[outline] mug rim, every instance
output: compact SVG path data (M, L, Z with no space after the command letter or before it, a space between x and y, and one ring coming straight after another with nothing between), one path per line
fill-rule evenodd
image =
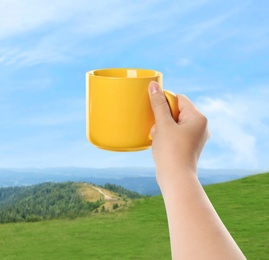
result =
M86 74L92 77L102 78L119 79L138 79L155 78L161 76L162 76L162 72L153 69L135 68L104 68L100 69L96 69L86 72ZM95 72L110 71L117 71L115 70L130 71L139 71L155 73L155 75L143 76L129 76L131 77L125 76L126 77L116 76L98 75L95 74Z

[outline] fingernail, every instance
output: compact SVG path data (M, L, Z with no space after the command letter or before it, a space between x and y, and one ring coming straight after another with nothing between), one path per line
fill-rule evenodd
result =
M149 91L151 95L156 93L157 92L161 91L161 89L158 83L154 81L151 81L149 85Z

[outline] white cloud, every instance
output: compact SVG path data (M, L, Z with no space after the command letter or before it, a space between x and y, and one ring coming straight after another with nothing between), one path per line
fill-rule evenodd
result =
M160 13L168 18L168 14L184 14L212 1L210 0L199 0L188 2L178 2L167 5L167 1L152 1L154 0L141 1L107 0L100 1L72 0L67 1L63 0L49 0L45 1L39 0L1 0L0 5L0 38L4 38L34 30L43 26L49 26L53 24L58 23L64 26L67 21L71 19L75 22L74 26L81 25L76 30L88 31L89 35L97 32L110 30L112 28L128 25L129 21L141 21L151 18L162 20Z
M0 3L0 38L4 38L29 31L37 28L51 22L59 21L64 18L62 17L70 14L66 11L66 5L63 5L64 1L50 1L30 0L26 1L14 0L2 0ZM69 2L65 1L67 3Z
M223 26L227 21L228 20L234 17L239 15L240 13L244 11L245 8L251 4L251 1L247 1L243 3L245 4L241 4L235 7L234 6L231 8L227 10L222 11L222 13L216 13L213 17L211 16L205 20L200 21L197 23L191 25L184 29L184 31L183 42L188 43L195 41L199 37L206 35L212 34L212 30L214 33L214 39L210 39L210 42L214 42L215 43L220 41L220 37L222 41L228 37L234 36L234 28L227 30ZM208 39L207 40L207 44L209 44ZM209 45L212 46L212 43Z
M136 1L136 2L120 0L91 1L91 3L85 0L55 1L27 0L29 1L17 0L4 0L0 2L0 39L5 40L0 51L0 63L7 65L18 66L33 65L44 63L66 62L80 55L92 53L100 47L100 39L96 39L96 37L112 33L119 32L124 29L124 37L119 36L113 43L113 48L118 48L118 45L125 47L127 38L129 44L142 38L147 37L153 34L161 34L167 29L174 26L179 17L191 12L196 9L212 1L209 0L186 2L171 2L168 6L166 1L161 0L157 1ZM109 37L101 45L110 40Z
M94 35L113 30L118 27L128 26L131 21L140 19L142 18L137 16L137 12L147 10L147 7L154 5L153 1L142 1L134 3L121 0L90 1L82 0L72 0L68 1L60 0L56 1L50 0L46 1L38 0L29 0L25 1L21 0L2 0L0 3L0 37L2 39L20 34L42 29L46 26L49 29L53 29L53 27L57 25L64 28L66 26L70 27L73 30L82 32L90 35Z
M0 50L0 63L7 65L13 66L14 65L19 66L30 65L34 65L42 63L51 63L69 61L71 56L65 52L65 47L61 48L59 45L55 45L48 43L41 42L27 49L17 47L8 49Z
M2 47L0 51L0 63L7 65L17 66L32 65L43 63L47 63L64 62L68 61L81 52L81 49L88 54L94 52L94 48L100 46L99 40L92 40L97 36L114 31L123 27L127 27L141 19L137 14L138 10L145 11L153 3L150 1L143 3L137 4L128 3L122 0L114 1L102 1L89 3L85 0L73 1L48 1L30 0L26 3L23 1L10 0L12 1L1 1L0 6L0 39L6 39L6 43ZM82 43L87 46L81 48Z
M206 21L200 22L196 24L184 29L185 30L185 34L183 37L183 42L188 43L192 42L193 41L197 38L203 35L209 31L211 29L217 26L222 23L226 20L231 16L231 12L227 14L221 15Z
M192 64L192 63L191 59L187 58L180 58L177 63L178 66L181 67L186 67Z
M195 41L202 36L206 36L206 41L200 43L201 47L204 43L208 48L217 42L222 41L230 37L237 37L241 30L234 32L234 28L223 28L222 24L228 19L237 15L252 2L248 1L233 8L222 7L221 14L217 7L213 7L215 12L212 17L212 0L178 1L173 1L168 4L163 0L155 1L149 0L136 2L120 0L89 1L83 0L57 1L27 0L1 0L0 5L0 39L6 40L4 44L5 50L0 53L0 62L9 65L33 65L43 63L66 62L82 52L91 53L90 49L97 47L105 43L98 41L95 37L124 29L124 38L129 38L133 41L137 41L140 37L148 37L154 33L165 37L165 30L169 31L169 34L176 35L182 45ZM125 46L126 42L120 37L112 48L118 45ZM196 17L189 23L187 15ZM203 12L209 13L204 19ZM260 43L266 35L262 34ZM178 39L175 43L178 49ZM174 45L170 41L169 46Z
M258 89L253 96L253 90L243 93L234 93L234 95L228 95L216 98L208 97L201 98L197 103L198 108L208 117L211 136L204 154L202 158L201 164L206 167L240 167L259 168L268 167L268 163L265 158L269 152L269 128L268 123L269 115L267 111L269 111L268 95L260 95Z

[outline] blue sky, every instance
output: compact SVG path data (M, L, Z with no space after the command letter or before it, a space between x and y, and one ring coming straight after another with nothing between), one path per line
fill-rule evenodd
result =
M117 167L136 166L143 167L154 166L150 150L132 153L116 153L99 150L87 142L85 135L85 71L106 67L139 67L160 70L164 75L164 88L187 95L208 118L211 135L202 155L199 166L206 168L218 168L269 169L269 2L264 0L256 1L219 1L207 0L181 1L177 0L167 1L126 1L46 0L1 0L0 5L0 167L56 167L66 166L89 167Z

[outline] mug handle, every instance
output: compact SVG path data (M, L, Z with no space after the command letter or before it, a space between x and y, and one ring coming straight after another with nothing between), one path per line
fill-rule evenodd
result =
M169 91L165 90L164 89L164 93L169 105L171 113L172 116L176 123L177 122L178 122L179 111L178 104L178 100L177 96L173 93Z

